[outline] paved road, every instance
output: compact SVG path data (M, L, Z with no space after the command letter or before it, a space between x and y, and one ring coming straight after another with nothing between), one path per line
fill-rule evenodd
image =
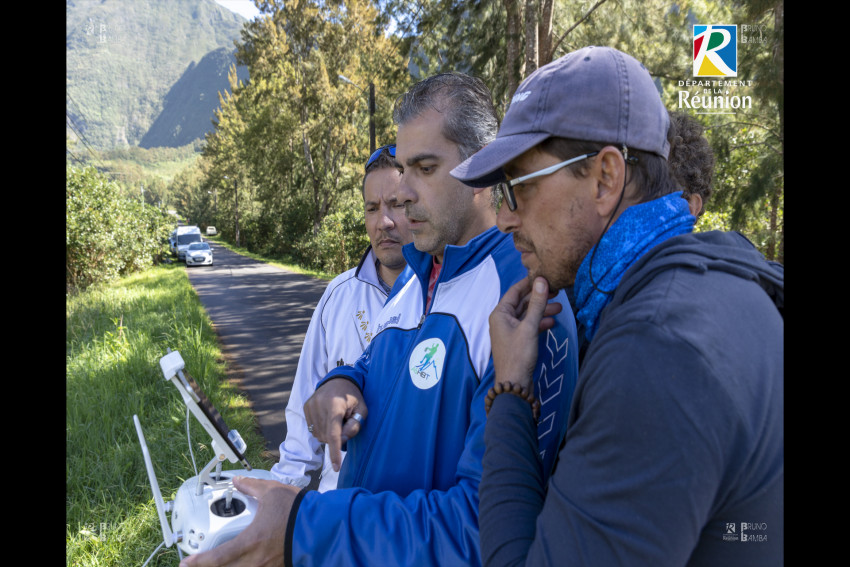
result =
M247 396L257 417L268 450L275 460L279 458L279 446L286 434L285 410L304 338L313 310L329 282L298 274L241 256L211 241L214 254L214 266L195 266L186 268L191 282L211 319L221 340L223 352L242 390Z

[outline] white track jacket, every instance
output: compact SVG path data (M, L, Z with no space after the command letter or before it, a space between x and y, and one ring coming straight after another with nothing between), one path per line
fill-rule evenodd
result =
M307 472L323 467L318 491L323 492L337 487L338 473L333 471L327 451L308 431L303 409L304 402L314 393L317 382L326 376L329 371L337 366L354 364L372 339L370 322L378 315L388 297L379 283L376 267L376 257L369 246L357 267L344 272L330 282L314 311L306 334L286 411L287 436L280 446L280 460L271 469L274 478L284 483L302 487L308 486L310 479Z

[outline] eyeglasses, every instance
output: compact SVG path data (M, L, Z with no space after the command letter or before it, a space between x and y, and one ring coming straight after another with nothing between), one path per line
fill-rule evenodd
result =
M364 169L367 170L378 158L384 151L388 152L390 156L395 157L396 153L396 144L388 144L376 149L370 156L366 163Z
M595 156L599 152L591 152L562 162L524 176L500 183L497 185L501 198L499 205L500 207L502 199L506 202L510 211L515 211L517 206L513 187L524 182L534 178L549 175L567 166L589 157Z

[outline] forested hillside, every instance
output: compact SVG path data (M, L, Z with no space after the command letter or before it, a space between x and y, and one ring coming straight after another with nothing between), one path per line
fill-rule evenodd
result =
M164 116L147 141L146 147L157 145L180 146L202 137L211 128L212 110L218 106L218 91L227 88L227 68L233 61L231 53L245 19L210 0L66 0L66 93L69 137L76 139L82 136L91 147L101 150L138 145L165 110L176 123L166 126ZM203 78L199 72L208 68L213 75ZM199 104L190 104L187 111L178 107L186 101ZM225 55L231 59L225 64L222 59Z
M228 81L229 68L237 63L231 49L220 48L205 55L196 66L194 61L164 97L163 109L150 128L140 141L139 146L143 148L164 147L179 147L192 143L195 139L203 139L203 134L213 129L212 119L215 111L220 106L218 93L229 88ZM238 79L244 81L248 79L247 69L243 66L238 66Z

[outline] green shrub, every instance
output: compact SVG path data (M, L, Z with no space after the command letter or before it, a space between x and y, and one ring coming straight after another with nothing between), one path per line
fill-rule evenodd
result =
M324 271L330 273L340 273L356 265L369 242L365 229L364 213L362 209L351 207L329 214L324 218L317 234L305 237L298 243L297 248L302 260L309 268Z
M71 167L66 171L66 287L69 291L83 289L95 283L107 281L145 268L161 260L167 250L166 242L173 223L166 213L152 206L123 197L119 184L109 180L92 167L82 169Z

